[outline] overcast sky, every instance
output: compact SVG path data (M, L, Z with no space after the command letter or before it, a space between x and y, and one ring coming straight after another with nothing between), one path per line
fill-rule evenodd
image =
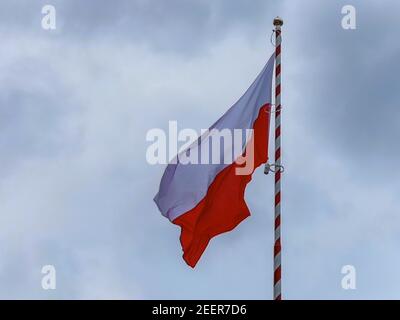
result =
M157 0L116 1L2 0L0 6L0 220L0 298L75 298L173 299L214 298L268 299L272 298L273 178L258 169L245 193L252 215L233 231L213 239L196 268L192 270L182 261L178 227L161 216L152 200L158 189L164 166L146 163L146 132L153 128L167 129L169 120L177 120L179 128L207 129L244 93L274 50L270 40L273 19L277 14L284 18L282 57L282 143L285 172L282 183L283 297L290 299L400 299L400 169L400 113L399 102L400 44L398 40L400 3L394 0L348 1L286 0L234 0ZM57 276L57 290L42 290L42 265L55 265ZM56 31L41 28L42 8L47 3L56 7ZM347 4L356 6L356 30L343 30L341 8ZM356 290L343 290L341 269L345 264L356 267Z

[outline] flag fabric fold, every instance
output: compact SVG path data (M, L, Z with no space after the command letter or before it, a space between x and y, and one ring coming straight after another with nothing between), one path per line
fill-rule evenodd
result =
M213 136L213 132L227 130L233 134L234 130L251 130L251 135L243 140L239 151L231 143L224 141L219 147L220 161L210 161L206 164L187 163L183 164L179 155L167 166L160 183L159 191L154 200L162 214L175 224L181 227L180 241L183 249L183 258L189 266L194 268L211 239L217 235L233 229L250 214L244 198L246 186L251 180L254 170L268 159L268 142L271 102L271 93L274 59L273 55L244 95L204 134L194 143L181 153L188 154L195 152L201 157L207 149L203 148ZM238 170L242 169L248 164L235 161L239 158L253 161L252 167L244 174L238 174ZM232 161L226 162L226 154L232 155ZM212 153L209 157L214 159Z

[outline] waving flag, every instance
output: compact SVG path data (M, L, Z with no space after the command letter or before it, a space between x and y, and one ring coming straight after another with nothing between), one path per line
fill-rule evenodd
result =
M203 135L169 163L163 175L158 192L154 199L161 213L173 223L181 227L181 235L180 239L183 251L183 257L187 264L194 268L209 242L216 235L232 230L242 221L250 215L249 210L244 199L246 185L251 181L252 174L256 168L267 161L272 79L273 75L274 55L269 60L259 75L242 97ZM242 141L239 153L233 140L220 142L209 155L210 146L206 144L220 132L229 132L233 138L238 130L252 132ZM194 154L207 159L208 163L188 163L182 159ZM250 166L243 160L251 161L250 170L244 170Z

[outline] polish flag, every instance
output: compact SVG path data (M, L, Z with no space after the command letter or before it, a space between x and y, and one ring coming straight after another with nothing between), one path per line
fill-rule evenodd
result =
M253 171L268 160L268 145L274 54L269 60L255 80L241 98L205 133L194 143L171 161L168 165L161 180L159 190L154 200L163 216L167 217L171 222L181 227L180 241L183 249L183 258L190 267L195 266L212 238L222 233L232 230L250 214L244 198L246 185L251 181ZM204 149L204 144L209 141L215 131L228 130L232 133L238 129L252 133L249 137L245 138L239 153L232 142L225 142L216 148L212 148L212 152L219 151L220 161L215 161L215 154L205 154L211 148L207 145ZM209 157L209 164L201 164L183 162L181 157L189 155L194 152L201 158ZM232 154L231 161L226 161L226 154ZM249 170L244 170L249 164L250 159L252 163Z

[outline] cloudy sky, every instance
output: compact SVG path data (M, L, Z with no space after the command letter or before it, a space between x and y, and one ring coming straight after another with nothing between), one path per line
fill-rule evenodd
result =
M398 40L400 2L393 0L352 1L236 0L119 0L113 1L5 0L0 3L0 240L0 298L73 298L174 299L215 298L268 299L272 298L273 180L258 169L245 194L252 215L233 231L213 239L196 268L191 270L182 260L178 228L161 216L152 200L165 167L146 163L146 132L153 128L167 129L169 120L177 120L180 128L206 129L231 106L249 86L274 50L270 40L273 18L277 15L284 17L282 62L283 76L283 160L286 170L283 179L282 231L283 235L283 296L289 299L400 299L400 169L400 113L399 102L400 44ZM57 290L43 290L41 268L49 264L56 266ZM42 7L51 3L56 9L56 30L44 30L41 25ZM343 30L341 8L348 3L356 7L356 30ZM343 290L341 269L345 264L356 267L356 290Z

